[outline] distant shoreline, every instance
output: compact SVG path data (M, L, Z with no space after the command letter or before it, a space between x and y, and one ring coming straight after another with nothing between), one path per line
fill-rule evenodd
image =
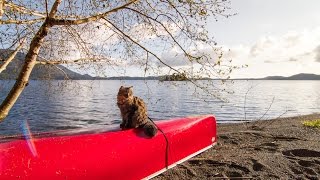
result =
M269 76L262 78L238 78L226 79L210 78L196 79L199 80L320 80L320 75L312 74L301 73L291 76L287 77L281 76ZM133 77L126 76L122 77L111 77L104 79L107 80L162 80L160 79L164 76L157 76L139 77Z
M320 75L313 74L309 74L301 73L302 74L298 74L291 76L287 77L281 76L270 76L262 78L236 78L228 79L208 78L196 79L196 81L216 80L220 80L225 81L229 80L233 81L238 80L320 80ZM145 77L127 76L104 77L95 77L85 74L86 75L75 74L73 78L70 78L70 80L157 80L165 82L166 81L172 81L176 82L179 81L179 80L175 81L176 80L163 80L163 76L149 76ZM62 77L49 79L46 79L31 77L30 80L66 80ZM1 77L0 80L15 80L15 78L5 78ZM180 80L181 81L189 81L187 80Z
M212 81L210 80L217 81L319 81L320 79L266 79L263 78L259 79L200 79L195 81ZM125 78L114 79L102 78L94 78L90 79L69 79L67 80L76 81L101 81L99 80L106 81L114 81L118 80L135 81L160 81L157 79L150 79L132 78L127 79ZM51 80L58 81L63 81L66 79L30 79L30 81L53 81ZM17 79L0 79L0 81L14 81ZM185 81L171 81L174 82L187 82ZM172 82L170 81L161 81L164 82Z

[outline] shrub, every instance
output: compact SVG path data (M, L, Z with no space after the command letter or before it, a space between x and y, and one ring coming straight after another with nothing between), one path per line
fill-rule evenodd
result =
M315 119L317 120L308 120L303 122L303 125L309 127L320 128L320 119Z

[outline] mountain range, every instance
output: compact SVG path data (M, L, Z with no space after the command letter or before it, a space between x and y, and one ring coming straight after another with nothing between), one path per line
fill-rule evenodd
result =
M165 76L159 76L137 77L124 76L112 77L94 77L87 74L83 75L75 72L61 65L55 65L57 66L50 65L46 65L36 64L30 76L30 79L35 80L47 80L52 79L57 80L61 80L65 79L67 74L69 79L76 80L161 80ZM18 75L23 64L24 59L26 54L18 52L14 59L0 75L0 80L7 79L17 79ZM320 75L303 73L302 73L287 77L281 76L270 76L263 78L254 78L234 79L237 80L320 80ZM0 63L8 56L11 51L0 49Z
M266 80L320 80L320 75L313 74L301 73L299 74L293 75L288 77L280 76L269 76L261 79Z
M87 75L82 75L73 71L72 71L65 67L61 65L46 65L36 64L30 76L30 79L35 80L47 80L51 79L60 80L66 79L66 75L67 75L69 79L78 80L89 80L96 79L96 78L86 74ZM18 75L23 64L25 58L25 54L23 53L18 52L16 56L15 57L6 68L0 75L0 79L17 79ZM0 49L0 60L6 59L12 51L11 51Z

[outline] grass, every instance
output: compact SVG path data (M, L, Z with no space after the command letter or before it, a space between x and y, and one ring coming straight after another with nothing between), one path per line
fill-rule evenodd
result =
M309 127L320 128L320 119L315 119L317 120L308 120L303 122L303 125Z

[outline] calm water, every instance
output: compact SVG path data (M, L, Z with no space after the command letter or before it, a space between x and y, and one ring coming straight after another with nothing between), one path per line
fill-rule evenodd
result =
M0 124L0 134L21 134L20 127L23 121L27 120L33 132L48 131L64 129L72 129L79 128L83 129L107 127L111 125L120 123L120 116L119 111L116 105L116 95L118 90L121 85L130 85L134 86L135 95L143 98L147 104L150 117L156 120L197 115L214 114L219 122L239 122L245 120L263 120L273 118L280 116L292 116L320 112L320 81L241 81L227 82L222 86L220 81L211 81L218 87L234 93L220 93L221 97L228 100L224 102L208 94L194 88L192 84L184 82L171 83L173 82L143 81L77 81L69 82L66 86L65 82L59 81L50 82L46 81L32 81L25 90L5 121ZM13 81L0 81L0 99L3 100L9 89L13 85ZM214 92L214 87L209 92Z

